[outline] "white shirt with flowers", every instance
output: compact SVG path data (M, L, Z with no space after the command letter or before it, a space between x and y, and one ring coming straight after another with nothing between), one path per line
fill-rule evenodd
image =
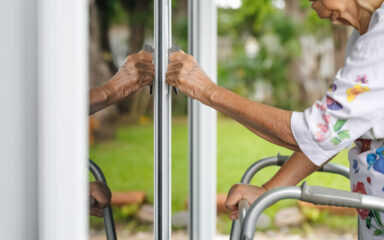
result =
M332 84L324 97L320 100L315 102L312 107L302 112L294 112L291 121L292 132L300 148L313 163L320 166L342 150L350 146L358 139L371 139L370 151L361 152L361 144L356 141L356 146L351 149L349 153L351 176L351 187L353 191L378 196L384 198L384 60L384 3L372 16L368 32L361 36L358 32L354 31L348 44L346 60L344 68L340 69L336 75ZM384 239L384 215L372 210L358 210L364 239Z

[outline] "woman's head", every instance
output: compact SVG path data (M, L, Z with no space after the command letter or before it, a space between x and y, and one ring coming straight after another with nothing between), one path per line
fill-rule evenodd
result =
M358 29L361 24L361 18L363 18L367 15L372 14L384 1L384 0L309 0L313 2L312 7L317 13L320 18L327 19L334 23L339 23L352 26Z
M330 21L335 22L340 22L344 21L343 16L347 10L348 9L355 9L357 6L357 4L354 4L354 6L351 6L352 3L356 3L354 0L310 0L314 3L312 3L312 7L317 13L320 18L332 20Z

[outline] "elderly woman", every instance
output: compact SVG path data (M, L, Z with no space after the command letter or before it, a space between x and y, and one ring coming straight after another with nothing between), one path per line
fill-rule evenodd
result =
M170 59L167 76L168 83L176 87L189 96L235 119L257 135L275 144L291 149L295 152L278 173L262 186L238 185L233 186L227 199L227 207L232 211L231 218L235 219L237 215L237 204L240 199L246 199L251 203L259 196L267 190L278 187L296 184L330 160L343 149L349 147L354 141L355 145L349 152L352 191L384 197L384 81L384 0L312 0L312 7L317 13L320 18L328 19L333 23L339 23L351 26L355 29L348 44L347 54L344 67L338 71L330 88L322 99L315 102L313 106L302 112L292 112L279 109L248 100L213 83L197 64L194 58L181 52L173 54ZM380 222L384 222L382 217L382 221L371 221L372 225L367 229L365 222L363 233L366 239L382 239L384 232ZM372 216L367 210L358 210L361 221Z

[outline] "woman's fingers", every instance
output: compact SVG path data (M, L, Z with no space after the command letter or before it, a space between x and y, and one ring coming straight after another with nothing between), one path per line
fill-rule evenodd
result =
M152 84L154 79L154 72L150 71L140 71L139 73L141 81L141 86L147 86Z
M93 216L101 218L104 217L104 213L102 209L98 208L91 208L90 211L90 215Z
M226 206L229 210L234 211L238 209L238 202L244 197L244 193L245 192L241 191L241 186L240 184L236 184L232 186L228 194L226 201Z
M232 221L238 219L239 217L239 211L237 210L233 211L229 214L231 215L229 216Z
M138 70L139 76L149 76L153 78L155 74L154 75L154 71L150 70Z
M172 53L169 58L170 63L180 61L188 55L186 54L185 54L183 50L180 50L180 51Z
M174 86L188 96L199 101L206 102L209 97L205 95L207 89L212 88L214 83L212 81L204 72L193 57L189 55L184 53L183 50L175 53L171 54L170 59L170 63L168 66L166 77L168 84Z
M244 184L235 184L230 190L228 194L226 202L226 206L229 210L234 211L238 210L238 205L239 201L243 199L248 201L250 205L251 204L261 195L267 191L264 187L261 187Z
M110 203L111 197L111 193L107 185L102 182L98 181L94 182L91 182L89 186L90 196L90 197L94 199L95 204L91 207L90 212L90 216L95 216L100 218L104 216L103 209L109 205Z
M154 72L155 70L154 64L146 62L140 61L141 62L136 62L135 65L136 68L140 70L147 70L145 71L149 70Z
M172 84L173 82L173 84L177 82L175 81L179 78L180 72L179 70L174 70L176 71L168 71L166 75L166 80L167 78L168 83Z
M171 63L168 66L167 70L168 72L172 71L181 70L183 67L184 66L183 62L179 61Z
M151 63L153 59L153 57L152 53L141 50L140 52L132 56L137 56L141 61L145 61L146 62Z
M90 183L89 188L90 192L90 196L94 198L95 199L97 203L96 207L99 208L104 208L108 206L110 202L111 198L111 193L109 189L103 182L97 181L95 182Z
M142 62L137 62L135 65L136 68L138 72L140 82L140 86L146 86L150 85L153 81L155 75L155 71L154 66L152 63Z

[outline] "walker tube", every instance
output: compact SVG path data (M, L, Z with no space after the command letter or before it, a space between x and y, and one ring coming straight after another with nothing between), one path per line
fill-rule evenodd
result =
M247 200L240 200L239 203L239 217L240 225L242 225L246 216L247 212L249 208L249 204Z
M315 204L330 205L344 207L368 209L374 209L380 211L384 211L384 199L372 196L327 188L314 186L307 186L304 182L301 187L283 187L274 189L264 194L255 201L251 206L247 214L242 227L240 237L241 240L249 240L253 239L255 231L255 226L258 219L262 212L267 208L278 201L284 199L297 199Z
M262 169L269 166L282 166L289 157L278 154L279 155L275 156L264 158L258 161L257 161L248 168L244 174L241 180L241 183L245 184L249 184L256 173ZM232 223L230 236L230 240L235 240L239 239L241 228L242 223L238 220L234 220ZM247 210L244 210L240 204L239 203L239 213L244 213L245 216Z
M245 184L249 184L256 173L262 169L269 166L282 166L289 158L289 156L282 156L279 154L275 156L264 158L256 162L249 167L244 174L241 180L241 183Z
M283 156L279 154L277 156L269 157L260 160L251 165L246 171L241 179L241 183L245 184L249 184L253 178L256 173L262 169L269 166L282 166L288 160L290 156ZM343 176L349 179L349 170L347 167L332 163L328 163L318 170L320 172L335 173ZM232 240L239 239L241 227L239 220L235 220L232 224L230 238ZM246 214L246 210L239 204L239 213Z
M384 212L384 199L382 198L366 195L362 195L362 208L369 209L373 209Z
M322 205L338 206L349 207L353 207L362 208L362 195L357 193L338 190L329 188L314 186L309 186L304 182L302 186L302 191L301 200Z
M377 197L351 192L333 189L323 187L313 186L309 186L303 183L302 187L302 191L301 200L304 201L322 205L338 206L345 207L356 208L369 209L373 209L381 211L384 211L384 199Z
M250 207L242 226L240 238L242 240L252 240L254 235L256 223L259 217L265 209L282 199L300 199L301 193L302 192L300 187L296 187L290 186L292 187L284 187L273 189L265 193L258 198Z

